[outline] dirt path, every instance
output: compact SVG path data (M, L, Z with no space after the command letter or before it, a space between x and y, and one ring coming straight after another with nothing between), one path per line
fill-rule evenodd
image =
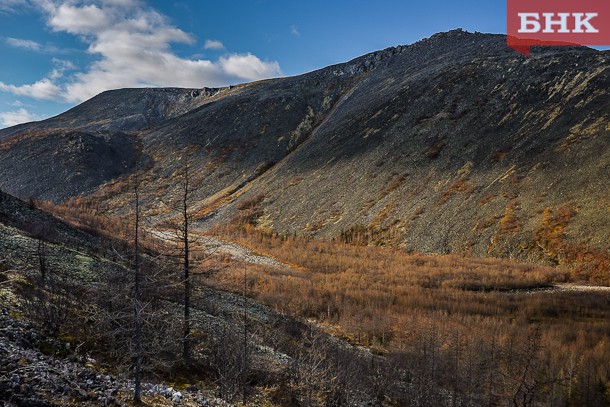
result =
M580 285L562 284L558 284L553 287L556 291L579 292L603 292L610 293L610 287L604 286L592 286Z
M206 253L212 253L229 255L232 259L237 261L260 265L280 270L294 270L294 266L282 262L276 258L258 253L243 245L217 238L193 232L191 238L195 241L197 246L204 246ZM174 241L175 237L169 232L160 230L155 230L151 231L155 237L166 242Z
M563 292L584 293L597 293L595 294L604 293L610 293L610 287L606 286L594 286L571 284L555 284L555 285L543 288L525 289L512 290L509 292L518 293L528 294L546 293L551 294L555 294Z
M270 256L258 253L247 247L240 244L208 236L200 236L200 244L205 245L206 249L214 252L228 254L235 260L255 264L261 265L278 269L291 269L294 267L282 262L275 258Z

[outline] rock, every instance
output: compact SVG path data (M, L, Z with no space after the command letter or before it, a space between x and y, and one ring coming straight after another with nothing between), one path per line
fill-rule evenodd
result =
M76 392L83 400L87 400L89 397L89 395L86 390L80 388L76 390Z
M183 396L181 392L180 391L176 391L178 392L173 393L172 398L171 397L172 402L177 403L178 403L182 400Z
M19 393L26 395L28 395L30 392L31 394L31 388L29 385L25 384L21 384L21 386L19 386Z

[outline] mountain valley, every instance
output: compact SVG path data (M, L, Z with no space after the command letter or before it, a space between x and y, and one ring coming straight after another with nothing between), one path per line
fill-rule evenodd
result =
M450 405L605 406L610 401L610 291L610 70L610 53L583 47L539 47L527 58L507 47L505 36L452 30L409 45L392 47L306 74L218 88L119 89L105 92L56 117L0 130L0 298L3 304L0 361L12 368L0 369L0 400L17 405L130 405L136 349L137 297L144 297L143 315L145 400L149 405L428 406ZM192 301L191 317L183 310L186 300Z

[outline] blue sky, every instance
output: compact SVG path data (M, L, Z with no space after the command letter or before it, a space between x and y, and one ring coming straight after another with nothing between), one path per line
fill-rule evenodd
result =
M409 44L438 32L458 28L473 31L505 33L506 3L502 1L457 1L353 0L349 1L243 0L87 0L0 0L0 128L56 115L104 90L123 87L166 86L190 87L221 86L272 77L298 74L354 58L363 54L399 44Z

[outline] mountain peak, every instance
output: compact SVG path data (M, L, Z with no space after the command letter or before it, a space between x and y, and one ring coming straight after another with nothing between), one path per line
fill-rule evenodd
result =
M584 48L554 48L537 51L533 58L526 58L506 46L504 35L469 33L459 29L434 35L411 45L392 47L304 75L259 82L230 89L125 89L104 93L51 120L18 128L12 138L0 145L0 164L4 171L0 187L13 195L59 201L83 194L93 203L103 200L116 212L124 211L128 179L139 167L151 188L150 195L169 200L176 184L173 176L188 156L197 178L197 202L202 224L217 224L237 218L282 233L302 233L330 238L357 232L378 244L389 244L437 253L457 252L480 256L508 256L567 263L578 247L607 254L610 218L596 203L604 200L610 150L607 138L610 79L604 54ZM571 231L560 237L548 235L552 225Z

